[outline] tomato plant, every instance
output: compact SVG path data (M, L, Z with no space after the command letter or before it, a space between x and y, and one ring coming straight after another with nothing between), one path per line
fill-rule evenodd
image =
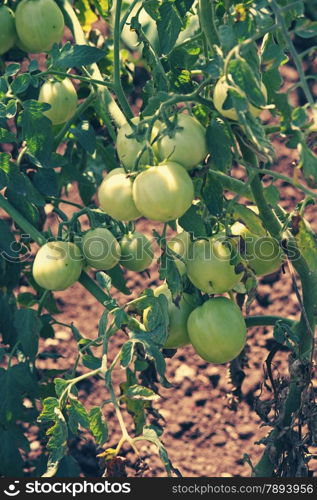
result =
M73 116L76 110L78 100L76 90L71 80L66 78L62 81L47 81L41 86L39 94L39 102L48 103L51 107L44 114L50 119L53 125L59 125L64 123Z
M16 32L14 16L13 12L6 6L0 6L0 24L1 28L0 39L0 55L1 55L8 51L14 44L16 40Z
M237 412L235 431L240 445L241 403L249 396L250 370L255 370L262 393L254 396L258 423L270 431L259 436L263 448L258 459L243 454L229 474L239 476L248 464L253 477L312 477L316 438L316 405L312 381L317 311L317 249L314 222L317 194L315 47L316 18L312 2L276 0L238 2L231 0L120 0L105 2L101 0L4 0L0 12L0 476L84 477L87 473L79 452L84 441L100 460L95 470L98 476L162 474L147 466L155 446L167 476L181 476L181 469L193 471L184 452L184 463L172 463L164 443L171 420L184 431L176 411L169 420L171 387L184 376L176 391L182 408L181 387L190 406L198 383L208 395L224 371L218 364L228 363L227 406ZM192 439L209 440L200 421L207 412L192 413ZM213 434L220 432L219 405L209 415ZM243 405L243 418L255 418ZM289 303L286 299L285 283L289 283ZM206 412L217 402L210 398ZM89 388L89 405L84 398Z
M35 281L43 288L47 290L64 290L74 284L78 279L81 273L82 269L83 258L79 247L70 242L58 241L54 241L46 244L40 248L35 258L32 270Z
M51 49L53 44L60 42L64 33L64 19L63 14L54 0L22 0L18 5L16 11L16 28L19 39L24 49L29 52L34 53L47 51Z

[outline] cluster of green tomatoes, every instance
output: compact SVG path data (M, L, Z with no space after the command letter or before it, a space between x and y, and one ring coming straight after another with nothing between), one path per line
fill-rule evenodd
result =
M164 132L164 124L156 122L154 129L155 136L153 148L159 165L148 165L149 153L142 142L134 136L132 124L127 123L118 130L117 153L123 167L112 170L105 177L98 190L99 207L113 219L124 222L134 221L141 217L165 223L176 220L183 215L195 200L194 187L189 172L207 157L206 130L192 115L181 113L177 115L177 124L171 136ZM214 296L203 301L195 294L183 293L177 306L173 301L172 295L166 283L153 290L155 297L164 294L168 301L169 321L169 334L164 348L176 348L191 343L202 358L210 362L223 363L234 359L241 351L245 343L246 327L241 311L231 299L220 295L230 292L240 281L243 275L231 262L231 250L228 246L225 234L219 233L208 238L193 239L189 233L181 231L167 242L168 247L172 250L179 273L190 281L200 292ZM44 245L36 256L33 267L34 278L42 287L53 290L65 289L77 280L84 264L98 270L108 270L119 264L133 271L143 271L151 265L154 253L150 240L143 234L137 231L126 234L118 241L106 227L97 227L89 230L85 233L79 246L69 242L56 241ZM244 238L250 266L256 274L261 275L274 272L281 266L282 260L278 243L271 239L263 227L259 234L252 234L245 225L237 221L231 227L232 235ZM153 310L149 308L143 312L143 322L146 330ZM261 253L270 255L269 259L257 257L256 246L263 239ZM134 168L138 156L140 169L135 173ZM63 254L63 258L52 258Z

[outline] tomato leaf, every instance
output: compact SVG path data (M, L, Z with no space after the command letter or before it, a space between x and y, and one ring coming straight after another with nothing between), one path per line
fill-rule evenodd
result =
M197 238L207 236L206 228L200 215L199 214L199 207L192 205L178 221L180 226L186 231L192 233L196 239Z
M210 171L209 171L206 177L206 180L202 192L202 196L208 210L210 214L218 218L220 217L223 211L223 187L221 183L215 175Z
M223 172L227 172L230 167L231 169L232 161L232 154L231 150L232 146L232 141L224 126L217 119L213 119L209 125L206 130L206 134L207 144L208 150L211 156L211 162L215 169Z
M18 333L18 339L20 342L22 347L23 353L33 361L34 361L38 350L39 336L40 331L42 326L42 323L35 310L29 309L20 309L15 312L14 321L14 325Z
M94 407L90 409L89 418L89 424L90 430L93 435L95 439L97 444L102 445L107 441L108 437L108 428L102 412L99 407Z

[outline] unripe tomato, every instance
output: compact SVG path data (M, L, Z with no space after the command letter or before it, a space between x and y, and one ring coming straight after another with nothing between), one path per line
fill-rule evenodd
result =
M16 31L15 26L14 15L12 11L6 6L0 6L0 55L1 55L8 51L15 44L16 38Z
M187 329L187 321L190 314L198 304L194 296L186 293L183 294L177 307L172 300L172 295L166 283L154 289L154 294L157 298L161 294L165 295L168 301L168 309L169 319L168 336L164 348L168 349L177 348L189 344L190 342ZM150 308L148 308L144 312L143 319L145 327L148 328L148 316L150 312Z
M192 180L184 168L178 164L173 162L167 162L158 166L153 166L142 172L136 178L133 185L133 199L138 210L148 219L165 222L175 219L183 215L190 206L194 197L194 188Z
M154 256L152 246L150 240L143 234L139 232L134 232L124 236L120 242L121 252L121 259L120 263L126 268L130 270L139 272L143 271L148 268L151 264Z
M127 174L123 168L116 168L106 175L98 190L98 195L100 206L107 214L116 219L122 221L130 221L141 217L141 214L136 207L132 194L133 178Z
M215 87L213 99L214 105L218 112L223 115L223 116L232 120L239 120L238 115L235 108L223 109L223 105L227 97L228 93L228 85L224 76L218 80L218 81ZM258 117L263 110L254 106L251 103L249 106L249 110L254 117ZM262 81L260 87L261 87L262 93L267 101L267 91L265 86ZM241 90L240 91L241 95L245 95Z
M186 265L187 274L192 283L199 289L204 292L211 294L219 294L224 293L230 290L240 281L242 274L236 274L234 266L230 264L231 252L225 243L223 238L218 236L205 239L201 239L197 240L190 246L188 259Z
M84 235L82 241L82 251L85 259L88 265L97 270L108 270L117 265L121 257L120 245L112 234L107 228L100 227L87 231Z
M59 43L63 37L64 29L64 18L60 9L54 0L22 0L18 5L16 11L16 27L18 35L23 47L29 52L33 53L37 53L49 51L52 47L54 43Z
M51 108L43 113L51 120L53 125L63 124L73 116L76 110L78 101L76 89L70 79L66 78L62 81L47 81L41 86L38 101L50 104Z
M133 130L129 124L130 123L125 123L118 131L116 144L118 156L121 162L127 170L132 170L136 163L139 154L143 149L146 143L147 142L143 141L139 142L136 138L129 138L130 135L133 134ZM139 159L138 166L143 166L148 164L150 160L148 152L144 151ZM158 126L155 125L152 130L152 139L153 141L158 132ZM139 117L134 117L131 121L136 125L139 123L140 119ZM153 149L155 153L157 148L156 141L153 145Z
M53 241L47 243L41 247L36 255L33 265L33 276L38 285L48 290L55 291L62 291L74 284L78 279L82 271L83 263L83 259L81 251L79 247L73 243L62 241Z
M196 352L205 360L212 363L220 364L228 362L237 357L244 347L246 340L246 325L242 313L236 304L227 298L223 297L217 297L208 300L203 305L196 308L189 316L187 325L190 340Z
M158 139L158 153L161 161L172 161L178 163L188 170L189 170L197 166L200 162L204 160L207 155L206 130L195 118L190 115L182 113L178 115L177 122L177 127L172 136L164 135Z
M169 240L167 244L169 248L182 257L186 261L188 257L188 252L191 242L190 238L190 234L184 231L182 231L174 236L171 240ZM186 266L184 262L179 259L175 258L174 261L177 267L180 274L183 275L186 273Z
M245 247L243 256L249 262L250 266L254 271L256 275L260 276L270 274L278 270L281 266L283 261L282 252L279 246L278 241L273 238L264 230L263 235L258 235L253 233L243 224L239 222L236 222L232 225L231 230L233 235L241 236L243 238Z

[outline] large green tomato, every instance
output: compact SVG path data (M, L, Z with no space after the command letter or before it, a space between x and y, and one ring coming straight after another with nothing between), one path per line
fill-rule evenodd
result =
M14 15L12 11L6 6L1 6L0 9L0 55L1 55L8 51L15 44L16 38L16 31L15 26Z
M174 236L171 240L169 240L167 244L169 248L182 257L186 261L188 257L189 246L191 245L190 233L183 231ZM186 264L179 259L175 258L174 261L177 267L180 274L183 275L186 273Z
M59 43L63 37L64 31L64 18L60 9L54 0L23 0L18 3L15 16L16 18L16 27L19 39L26 51L33 53L47 52L51 49L54 43Z
M218 80L218 81L215 87L214 92L213 100L215 108L217 109L219 113L223 115L223 116L232 120L239 120L238 115L235 108L223 109L223 105L227 97L228 93L228 85L224 76ZM258 117L263 110L254 106L250 103L249 110L254 117ZM262 93L267 101L267 90L263 82L261 82L261 87ZM245 95L244 94L241 90L241 95Z
M49 242L42 246L36 255L33 265L33 276L38 285L48 290L59 291L64 290L74 284L78 279L81 273L83 265L83 257L80 248L76 245L70 242L60 241Z
M82 240L82 251L85 259L88 265L98 270L108 270L114 267L120 261L121 255L120 245L112 234L107 228L100 227L98 228L92 229L86 232Z
M172 295L166 283L154 289L154 294L157 298L161 294L165 295L168 301L169 326L168 331L168 337L164 346L164 348L170 349L177 348L189 344L190 342L187 329L187 321L190 314L198 304L194 296L189 294L183 293L183 294L177 307L172 300ZM144 312L143 317L144 324L147 329L148 326L148 322L147 318L151 308L147 308Z
M176 219L184 214L191 205L194 197L194 188L192 180L184 168L178 164L173 162L167 162L158 166L153 166L140 173L136 178L133 185L133 198L136 206L142 215L149 219L164 222Z
M132 196L132 188L133 182L131 176L128 175L123 168L117 168L108 173L99 187L98 194L99 202L101 207L107 214L116 219L122 221L130 221L141 217L141 213L137 209Z
M189 254L186 266L187 274L192 283L200 290L209 294L219 294L224 293L230 290L240 281L242 274L236 274L234 266L230 264L231 252L225 243L223 237L215 237L196 240L189 248Z
M154 256L152 246L150 240L143 234L139 232L134 232L124 236L120 242L121 252L121 259L120 263L126 268L130 270L139 272L143 271L148 268L151 264Z
M239 222L235 222L231 228L232 234L243 238L245 247L243 258L248 261L251 267L258 276L270 274L276 271L281 267L283 260L283 253L279 246L278 241L273 238L264 230L262 235L254 234L243 224Z
M207 155L206 130L195 118L187 114L182 113L178 115L176 128L171 135L162 135L158 141L158 153L161 161L172 161L178 163L188 170L189 170L197 166L200 162L204 160Z
M118 156L121 162L127 170L133 170L139 155L142 151L145 146L146 142L144 141L139 142L136 138L129 138L130 135L133 134L133 130L129 124L130 123L125 123L118 131L116 144ZM143 166L148 164L150 160L149 155L147 151L143 151L143 152L139 159L138 166ZM158 124L152 128L152 141L158 133ZM132 122L136 125L139 123L140 119L139 117L133 117ZM157 147L154 141L153 146L154 152L156 152Z
M217 297L208 300L203 305L196 308L189 316L187 325L190 340L196 352L205 360L212 363L220 364L228 362L237 357L244 347L246 340L246 325L242 313L236 304L232 301L224 297Z
M53 125L63 124L75 114L78 101L76 90L70 79L66 78L62 81L46 81L41 87L38 100L40 102L44 102L50 104L51 108L43 113L51 120Z

